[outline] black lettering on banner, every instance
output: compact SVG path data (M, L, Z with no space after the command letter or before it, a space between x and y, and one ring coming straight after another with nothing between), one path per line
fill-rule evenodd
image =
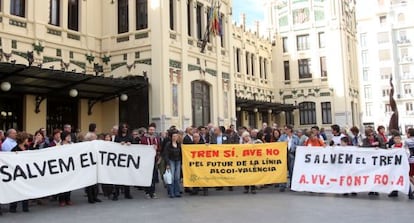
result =
M22 168L18 165L16 165L14 172L14 176L13 180L15 181L17 177L24 177L22 178L27 179L27 177L25 173Z
M44 176L46 171L46 161L43 161L43 165L41 170L39 166L37 163L34 163L34 165L39 173L41 175L39 176Z
M4 182L10 182L12 179L12 175L4 169L8 169L8 166L1 166L0 169L0 173L8 177L4 179L1 180Z
M75 167L73 157L69 157L68 161L66 164L63 159L59 159L59 162L60 172L64 172L63 171L65 168L66 172L68 172L72 169L73 172L75 169Z
M139 170L140 160L140 156L137 156L136 163L133 156L132 155L128 155L128 160L127 165L129 168L131 162L137 170L138 168Z
M96 165L97 163L94 159L93 153L91 152L89 152L89 154L90 160L92 165Z
M310 159L311 155L312 154L306 154L305 157L305 163L310 163L311 161L311 157Z
M80 155L80 160L82 169L83 168L88 167L91 165L87 163L85 165L86 160L87 161L89 160L85 157L89 154L86 153L84 153Z
M58 162L54 159L52 160L50 160L48 161L49 171L51 175L58 174L59 174L59 172L54 170L55 168L56 170L58 166L53 164L53 163Z
M32 178L37 178L38 176L36 175L32 175L30 166L28 165L30 164L26 164L26 168L28 173L28 177L31 179Z
M99 151L99 152L101 155L101 165L104 165L104 155L108 153L105 151Z
M121 152L118 156L118 167L126 167L126 166L125 164L127 155L122 153Z
M117 157L118 156L114 153L108 153L107 160L107 166L110 166L110 162L112 162L113 166L116 166L116 162L115 161Z

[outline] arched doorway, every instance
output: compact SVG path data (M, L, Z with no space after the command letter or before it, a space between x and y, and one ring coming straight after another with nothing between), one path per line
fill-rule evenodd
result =
M204 126L211 122L210 99L210 85L207 83L203 81L193 81L192 84L192 115L193 125L198 126Z

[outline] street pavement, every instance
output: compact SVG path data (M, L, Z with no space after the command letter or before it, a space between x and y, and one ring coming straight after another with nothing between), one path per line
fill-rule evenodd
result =
M360 222L367 223L373 222L378 223L387 222L412 222L414 215L414 201L409 200L401 193L399 198L392 199L383 194L376 198L369 197L366 193L353 197L346 197L339 195L289 192L281 192L275 187L258 190L256 194L243 194L243 188L237 188L233 191L217 191L213 189L209 189L209 196L190 196L186 194L181 198L168 198L165 189L158 185L157 190L159 199L146 199L143 192L132 188L134 199L126 200L122 198L118 201L112 201L102 197L103 203L88 204L83 189L72 193L73 206L61 207L55 202L46 201L43 205L31 204L29 213L21 213L21 205L18 206L18 214L7 213L8 205L3 205L4 216L0 216L0 223L74 223L79 222L98 223L117 222L121 223L138 222L172 223L185 222L252 222L257 223L264 222L268 223L273 222L283 223L288 222L304 222L308 223L333 222L337 223L348 222L356 223Z

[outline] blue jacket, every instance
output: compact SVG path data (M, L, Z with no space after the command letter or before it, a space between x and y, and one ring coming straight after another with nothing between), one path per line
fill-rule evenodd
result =
M292 144L290 149L289 152L294 153L295 153L296 149L296 147L300 145L300 140L298 136L294 135L292 135ZM287 134L283 134L279 139L279 142L287 142L288 144L288 138Z

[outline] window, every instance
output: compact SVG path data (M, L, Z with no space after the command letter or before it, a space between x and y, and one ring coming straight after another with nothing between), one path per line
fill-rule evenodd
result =
M389 112L387 113L392 112L392 110L390 104L386 104L385 107L385 112Z
M284 61L284 73L285 81L290 81L290 68L289 61Z
M392 72L392 68L390 67L382 67L384 68L380 68L380 73L382 81L383 80L389 80L390 77Z
M251 53L251 62L250 60L251 64L251 72L252 76L255 76L255 58L253 53Z
M402 65L402 71L404 75L408 75L410 72L410 66L411 65L406 64Z
M294 116L292 111L286 111L285 113L286 121L286 125L294 125Z
M241 69L240 58L241 51L240 48L237 48L236 51L236 71L239 72L240 72Z
M79 31L79 0L70 0L68 3L68 29L76 31Z
M298 62L299 74L299 78L301 79L308 78L312 78L312 74L310 72L310 59L299 59Z
M304 50L308 50L309 48L309 35L301 35L297 36L297 50L299 51Z
M331 124L332 122L331 104L330 102L329 102L323 102L321 103L322 115L322 123L325 124Z
M299 104L300 121L300 125L307 125L316 124L316 114L315 103L313 102L303 102Z
M407 40L406 31L405 30L401 30L400 32L399 30L399 35L400 41L406 41Z
M249 67L250 69L249 63L250 55L247 51L245 54L246 71L247 76L250 72L248 71L250 70Z
M225 19L224 14L221 14L219 22L220 26L220 37L221 47L225 47L225 29L224 31L225 26L223 26L223 22Z
M399 57L404 58L408 57L408 48L401 48L401 56Z
M371 99L372 97L372 91L371 86L366 86L365 85L364 90L365 99Z
M327 77L327 73L326 62L326 57L320 57L320 65L321 73L321 77Z
M128 0L118 0L118 32L119 34L128 32L129 30L129 25Z
M197 32L197 37L200 41L202 38L202 9L203 5L199 4L197 4L196 13Z
M379 19L380 25L385 25L386 21L387 23L387 18L384 14L383 16L380 16Z
M407 95L411 95L412 94L411 85L409 84L405 84L404 87L404 93Z
M389 33L387 32L379 32L381 33L377 33L377 41L379 44L384 43L388 43L389 41Z
M192 2L191 0L187 0L187 32L188 36L192 36L192 18L191 20L192 14L192 8L191 6Z
M383 89L382 92L382 96L385 97L389 96L390 94L390 89Z
M362 64L367 65L368 63L368 52L367 50L363 50L361 53L361 56Z
M370 77L369 79L369 72L367 68L363 68L363 81L369 81Z
M366 38L367 40L367 35L366 33L362 33L360 36L360 44L361 48L365 48L367 47L367 43Z
M206 16L206 20L205 29L208 29L209 28L210 20L210 16L211 16L213 12L212 13L212 9L211 7L207 7ZM210 35L207 35L207 42L210 43Z
M174 30L175 27L174 26L174 2L175 4L174 0L169 0L169 14L170 20L169 18L170 24L170 29L173 30Z
M381 74L381 80L389 80L390 79L390 75L388 74Z
M371 117L372 116L372 112L373 104L371 103L366 103L366 116Z
M319 32L318 34L319 44L319 48L325 48L325 33L323 32Z
M136 3L136 30L148 29L148 7L147 0L137 0Z
M289 52L288 51L288 38L287 37L283 37L282 39L283 53Z
M389 61L391 59L390 50L386 49L382 50L379 50L378 52L379 60L382 61Z
M259 72L260 78L263 78L263 71L262 66L263 68L262 64L263 65L262 61L262 57L260 55L259 60Z
M408 112L412 112L413 110L413 103L411 102L407 102L406 105L406 111Z
M364 89L364 93L365 99L372 99L372 88L369 86L365 86Z
M57 26L61 25L60 24L60 0L50 0L50 13L49 24Z
M267 59L264 59L264 79L267 79L267 76L268 72L267 74L268 70L268 63Z
M21 17L25 17L25 0L13 0L11 1L10 2L10 14L13 15Z

